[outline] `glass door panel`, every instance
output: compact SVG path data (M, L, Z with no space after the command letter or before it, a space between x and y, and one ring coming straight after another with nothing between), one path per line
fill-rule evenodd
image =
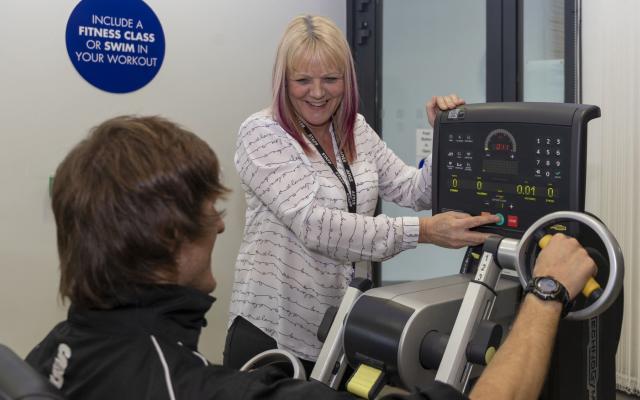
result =
M428 138L430 128L426 118L425 103L433 95L457 93L469 103L486 102L486 5L484 1L472 0L404 0L383 2L382 15L382 137L392 150L409 165L417 165L430 149L423 139ZM423 279L457 273L465 250L449 250L430 245L418 245L417 249L405 251L382 264L382 283ZM416 212L383 201L382 213L391 216L430 215L430 212Z
M565 25L565 13L564 0L539 0L535 1L522 1L522 27L523 35L522 46L523 68L523 101L564 102L565 96Z

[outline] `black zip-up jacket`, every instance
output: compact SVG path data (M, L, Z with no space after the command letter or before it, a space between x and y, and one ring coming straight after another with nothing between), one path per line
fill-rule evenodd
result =
M319 383L288 379L279 368L269 367L246 373L211 364L196 351L201 328L206 325L205 316L215 299L194 289L172 285L159 285L140 289L131 299L110 310L81 310L71 305L67 320L57 325L49 334L27 357L27 361L43 374L71 400L107 399L112 400L180 399L354 399L349 394L335 391ZM460 399L462 395L445 385L437 385L409 397L419 399Z

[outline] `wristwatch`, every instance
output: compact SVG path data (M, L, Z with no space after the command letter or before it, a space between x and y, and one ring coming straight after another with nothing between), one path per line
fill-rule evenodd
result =
M524 291L525 293L531 293L540 299L546 301L551 300L560 302L562 305L562 311L561 318L564 318L572 308L573 302L570 301L568 292L564 286L555 279L549 276L537 276L539 277L532 278L527 285Z

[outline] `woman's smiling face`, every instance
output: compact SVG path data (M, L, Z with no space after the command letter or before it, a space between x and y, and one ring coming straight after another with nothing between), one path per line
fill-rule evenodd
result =
M332 117L341 103L344 93L344 75L338 69L317 61L312 61L304 65L293 68L287 80L287 92L292 105L297 115L302 118L309 128L316 134L328 133Z

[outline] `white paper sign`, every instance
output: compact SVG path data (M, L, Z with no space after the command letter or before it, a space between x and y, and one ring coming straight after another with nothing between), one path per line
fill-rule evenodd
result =
M420 161L428 157L432 153L433 141L433 131L432 127L427 129L416 129L416 165L420 165Z

